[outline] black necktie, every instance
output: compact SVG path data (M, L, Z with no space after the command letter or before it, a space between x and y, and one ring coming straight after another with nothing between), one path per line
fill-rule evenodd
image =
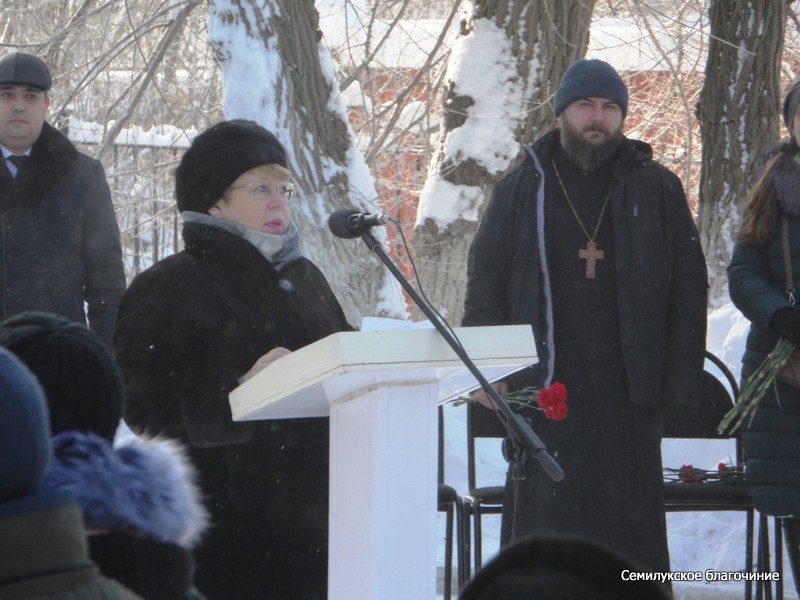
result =
M15 176L15 180L23 172L29 161L30 157L26 155L11 155L6 159L13 163L17 167L17 172Z

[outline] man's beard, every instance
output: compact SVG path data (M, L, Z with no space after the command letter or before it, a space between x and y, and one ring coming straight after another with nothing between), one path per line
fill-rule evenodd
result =
M591 171L596 169L607 161L616 151L623 138L621 127L612 133L605 127L599 124L590 125L581 132L571 126L566 120L562 118L560 133L561 143L567 155L584 171ZM607 135L601 143L593 144L580 134L590 131L599 131Z

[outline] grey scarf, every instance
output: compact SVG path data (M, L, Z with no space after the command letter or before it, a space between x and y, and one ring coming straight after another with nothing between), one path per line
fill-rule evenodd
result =
M299 233L294 224L290 222L284 234L271 234L248 228L237 223L221 218L214 217L208 214L189 211L184 211L180 213L184 223L196 223L222 229L244 239L253 245L265 258L271 262L277 271L281 271L286 265L302 256L299 240Z

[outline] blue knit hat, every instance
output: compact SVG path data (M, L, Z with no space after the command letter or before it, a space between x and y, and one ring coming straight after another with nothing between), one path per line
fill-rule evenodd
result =
M32 374L18 359L5 349L0 348L0 504L31 495L38 490L52 455L48 411L44 395L38 383Z
M623 118L627 114L628 98L628 89L617 72L610 64L598 59L581 59L571 65L565 72L555 96L555 113L557 117L572 103L578 100L592 97L603 98L614 101L620 106Z

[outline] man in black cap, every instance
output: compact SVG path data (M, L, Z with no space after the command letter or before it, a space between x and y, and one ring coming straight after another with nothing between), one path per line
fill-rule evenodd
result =
M562 382L568 390L569 415L562 421L550 421L534 410L524 413L566 473L563 482L553 483L533 459L524 460L513 513L511 478L506 487L502 537L505 544L529 532L566 533L594 538L660 572L669 569L664 510L660 447L662 413L679 412L698 403L705 341L707 284L705 260L679 178L653 159L651 146L621 134L628 106L628 89L612 66L600 60L579 60L566 70L554 99L559 126L526 148L525 162L499 180L470 249L464 325L532 324L540 363L495 386L502 390Z
M23 311L33 310L54 312L89 325L109 347L120 299L125 287L118 228L103 168L99 162L79 152L65 136L45 122L52 80L47 66L37 57L23 53L13 53L0 58L0 149L4 159L0 171L0 226L3 243L0 247L1 305L0 318L4 319Z

